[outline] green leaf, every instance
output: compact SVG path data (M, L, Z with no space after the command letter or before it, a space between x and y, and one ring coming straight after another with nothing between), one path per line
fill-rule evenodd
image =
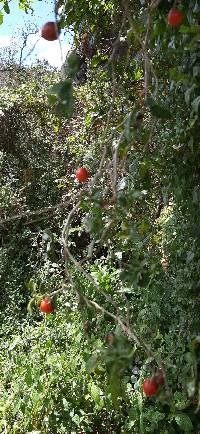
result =
M198 26L196 25L187 26L185 25L181 25L180 30L179 28L179 32L185 34L183 33L190 34L195 34L199 32Z
M194 111L194 112L198 114L199 110L200 102L200 96L199 96L195 98L192 103L192 107Z
M189 416L184 413L178 413L174 418L177 424L183 431L187 433L192 432L193 432L193 425Z
M188 404L187 396L181 392L180 391L176 391L174 394L175 407L179 410L182 410L186 408Z
M27 289L32 292L35 292L37 288L37 283L31 278L26 284Z
M185 93L185 100L186 104L190 105L189 104L191 99L191 96L193 92L197 87L196 83L195 85L194 83Z
M159 104L157 104L153 98L149 97L148 97L146 102L147 106L149 106L151 112L153 116L154 116L161 119L169 119L173 116L172 115L169 109L163 105Z
M33 308L35 305L35 300L33 297L29 302L27 307L27 311L31 314L33 314Z
M193 68L193 76L196 77L200 75L200 66L199 65L195 65Z
M68 56L64 65L64 71L67 77L74 78L79 70L80 68L80 58L77 54L73 52Z
M10 9L8 3L9 2L5 2L4 7L4 11L7 13L5 14L10 14Z
M98 404L100 400L100 390L98 386L93 383L92 382L90 390L91 396L94 402Z
M2 12L0 10L0 25L4 24L3 23L3 17L4 19Z
M112 370L110 378L109 387L108 389L111 394L113 405L115 409L118 409L119 405L118 398L121 394L121 381L120 377L117 373L116 371L116 367L114 366Z
M56 104L56 110L57 114L63 116L67 118L69 118L72 116L74 108L73 88L71 78L56 84L49 89L48 94L49 103Z
M100 354L96 354L98 355L91 356L89 360L87 361L86 365L86 369L88 373L91 373L96 367L99 362L101 357Z

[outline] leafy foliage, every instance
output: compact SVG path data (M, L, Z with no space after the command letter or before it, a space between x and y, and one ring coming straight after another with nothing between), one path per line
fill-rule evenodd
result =
M173 2L164 1L67 1L57 1L61 29L72 26L74 34L74 49L68 56L60 74L39 65L29 69L16 68L14 86L1 89L1 211L1 324L2 328L0 410L1 428L12 434L37 431L41 433L87 432L116 433L198 433L200 429L199 416L199 362L199 267L200 255L199 232L199 89L199 31L200 5L198 0L183 1L179 6L184 16L183 25L174 29L167 25L167 14ZM142 382L160 370L165 380L155 397L147 398L142 393ZM44 318L38 309L38 304L43 296L51 296L57 299L56 312ZM77 167L87 167L91 179L84 185L79 185L74 176Z

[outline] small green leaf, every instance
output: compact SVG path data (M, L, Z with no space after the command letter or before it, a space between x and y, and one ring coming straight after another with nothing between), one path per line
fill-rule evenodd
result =
M0 10L0 25L4 24L3 23L3 17L4 19L2 12Z
M26 284L27 289L32 292L35 292L37 288L37 283L31 278Z
M93 383L92 382L90 390L91 396L94 402L98 404L100 400L100 390L98 386Z
M35 298L32 298L29 302L27 307L27 311L31 314L33 314L33 309L36 304L36 302Z
M191 96L193 92L197 87L196 83L195 85L194 83L185 93L185 100L186 104L190 105L189 104L191 99Z
M193 425L189 416L184 413L178 413L174 418L177 424L183 431L187 433L192 432L193 432Z
M79 70L80 68L80 58L77 54L73 52L67 58L64 65L64 71L67 77L74 78Z
M63 116L67 118L69 118L72 116L74 108L74 103L73 88L71 78L56 84L50 88L48 92L48 96L49 102L56 105L56 110L57 114Z
M200 75L200 66L199 65L195 65L193 68L193 76L196 77Z
M160 104L157 104L153 98L149 97L150 98L147 98L146 104L148 105L153 116L154 116L161 119L169 119L173 116L172 115L169 109L166 107Z
M199 96L195 98L192 103L192 107L194 111L194 112L198 114L199 110L200 102L200 96Z
M181 25L180 30L179 28L179 32L185 34L183 33L190 34L195 34L199 32L198 26L196 25L185 26L187 25Z
M4 7L4 11L7 13L5 14L10 14L10 9L8 3L9 2L5 2Z
M96 354L98 355L91 356L89 360L87 361L86 365L86 369L88 373L89 373L93 372L99 362L100 358L100 354Z

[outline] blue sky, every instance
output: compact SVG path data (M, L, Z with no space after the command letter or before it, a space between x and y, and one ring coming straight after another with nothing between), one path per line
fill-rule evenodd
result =
M22 32L29 28L33 31L39 30L38 32L29 36L26 50L24 52L24 57L28 54L36 42L40 37L39 31L45 22L54 20L54 1L50 0L33 0L32 3L33 13L29 13L27 14L18 8L18 0L13 0L9 1L10 13L8 16L5 12L3 24L0 27L0 50L4 47L17 45L19 51L22 41ZM37 59L41 60L45 59L52 65L60 68L61 64L61 55L59 43L58 41L50 42L41 38L38 42L33 52L25 62L31 64ZM63 55L64 59L70 48L70 35L61 35L61 42Z

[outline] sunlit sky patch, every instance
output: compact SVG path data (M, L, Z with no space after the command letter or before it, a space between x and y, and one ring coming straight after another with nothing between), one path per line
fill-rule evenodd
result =
M16 55L19 61L21 48L23 43L23 32L28 33L33 33L28 36L26 48L24 49L22 58L26 58L24 65L25 64L32 64L38 60L42 61L44 60L48 61L50 65L60 68L62 63L61 51L59 41L50 42L40 38L40 29L45 22L54 20L54 2L51 0L36 0L32 2L32 7L33 11L27 14L18 8L18 0L13 0L9 1L10 13L8 16L5 12L3 24L0 27L0 51L5 47L17 48L17 53ZM62 31L61 36L61 42L63 57L65 58L71 46L71 38L69 34L65 35ZM26 57L30 52L37 41L37 43L32 53L27 58Z

